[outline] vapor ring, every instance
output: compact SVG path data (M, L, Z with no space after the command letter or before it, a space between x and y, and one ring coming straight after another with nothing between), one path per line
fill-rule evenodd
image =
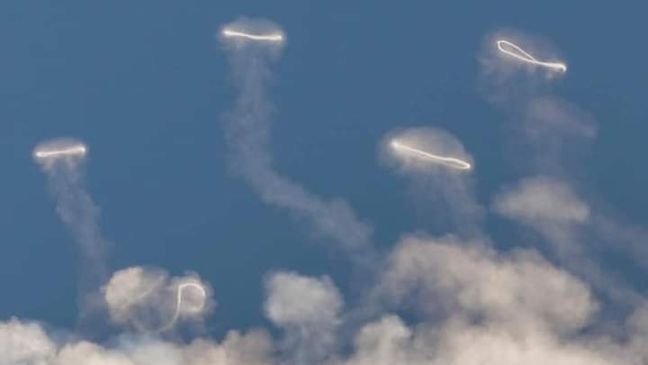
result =
M182 309L183 295L184 290L188 288L193 288L199 291L203 299L203 301L200 306L192 309L193 311L198 312L202 311L206 305L205 300L207 296L207 293L203 286L197 283L193 282L186 282L178 285L176 295L176 308L173 316L166 325L157 330L157 332L163 332L173 327L180 315Z
M34 158L40 161L59 158L62 157L82 157L86 155L87 149L83 143L74 141L63 141L59 142L57 141L53 143L47 143L37 146L33 154Z
M457 158L451 157L441 156L437 155L414 148L406 145L402 143L397 140L392 140L391 145L395 150L409 154L427 160L445 165L445 166L461 170L468 170L472 168L471 164L463 160Z
M537 59L512 42L504 40L499 40L496 42L498 48L501 52L524 62L548 68L562 72L566 72L567 67L564 63L558 62L546 62L537 60Z
M233 30L226 28L222 30L222 35L227 38L244 38L250 40L257 41L274 42L278 43L284 40L283 34L278 32L274 33L262 34L255 34L238 31Z

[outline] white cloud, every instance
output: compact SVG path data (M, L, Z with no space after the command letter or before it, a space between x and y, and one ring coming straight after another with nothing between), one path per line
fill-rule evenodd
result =
M334 349L336 344L335 334L340 321L339 316L343 303L339 292L328 277L316 278L305 277L292 272L278 272L271 275L266 282L267 298L265 304L265 312L269 319L276 325L284 329L285 335L284 345L293 355L295 364L314 364L329 356Z
M268 317L279 326L303 325L325 323L335 323L342 306L342 301L339 293L328 277L319 278L311 278L288 272L278 272L271 275L267 281L266 288L268 295L265 306Z
M534 251L519 250L504 256L479 242L463 243L449 237L438 239L419 237L407 237L399 244L392 255L378 290L379 295L385 297L393 303L402 304L415 297L417 307L427 314L439 317L457 313L479 320L510 326L514 328L541 324L560 332L569 332L581 328L590 318L597 307L587 286L568 273L555 268Z
M264 330L253 330L246 333L231 331L220 343L208 338L198 338L187 343L166 341L150 334L122 334L103 345L66 336L53 337L35 323L22 323L15 319L0 323L0 363L10 365L271 365L294 364L359 365L408 365L545 364L644 365L648 359L645 343L648 338L648 306L640 307L617 332L591 332L587 329L594 323L597 305L586 285L574 277L548 263L532 250L501 254L479 242L462 242L452 238L407 237L398 244L378 285L377 298L388 297L398 310L410 297L424 313L407 324L395 314L385 314L361 326L347 352L331 343L342 318L342 298L328 278L311 278L288 272L277 272L268 277L266 308L267 316L285 331L285 340L275 343ZM131 268L114 277L136 277L147 271ZM443 316L426 316L439 308L443 309ZM128 298L127 289L113 298Z
M108 350L96 344L84 341L81 342L67 345L61 349L52 365L70 365L74 364L95 365L134 365L138 363L133 361L122 352Z
M22 323L16 319L11 319L6 322L0 322L0 363L10 365L49 365L55 351L55 347L47 335L37 323Z
M404 364L413 365L417 363L412 361L413 353L410 347L412 332L397 316L389 315L375 322L368 324L362 328L354 340L355 352L348 360L343 363L346 365L381 365Z
M268 336L264 331L256 330L244 334L236 331L231 331L220 344L207 339L198 339L186 344L173 343L145 336L124 336L117 339L114 346L105 346L84 340L58 343L36 323L23 323L14 319L6 322L0 322L0 364L5 365L146 365L154 364L159 365L270 365L276 363L272 359L272 345Z
M517 186L497 196L494 202L494 207L497 212L511 219L517 219L527 224L540 227L555 224L575 224L587 222L590 214L590 210L587 204L577 196L567 184L552 178L540 176L522 180Z

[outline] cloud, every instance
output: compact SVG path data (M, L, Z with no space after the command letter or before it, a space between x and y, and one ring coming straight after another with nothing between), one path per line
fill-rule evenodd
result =
M413 319L414 325L410 326L395 314L388 314L366 325L358 334L354 342L354 353L343 363L349 365L382 364L449 364L453 365L486 364L634 364L639 365L648 360L645 349L637 344L644 340L648 325L644 310L639 309L630 317L621 337L617 338L605 332L590 331L597 319L598 304L588 286L574 275L551 264L534 250L514 250L508 253L500 253L480 241L464 242L452 237L407 236L396 246L377 288L377 298L381 297L397 310L402 310L404 304L414 305L420 314Z
M401 319L394 315L388 315L375 322L368 324L361 329L354 342L355 346L355 353L343 364L350 365L380 365L403 364L413 365L420 362L414 359L417 354L411 348L412 331L403 323Z
M550 364L562 364L566 365L583 364L611 365L626 364L613 355L598 350L587 344L573 343L561 343L559 339L543 331L533 331L513 333L497 328L476 325L458 321L453 321L440 328L432 328L428 326L408 327L398 316L388 315L362 329L355 342L355 352L344 365L392 364L423 365L459 365L492 364L512 365L521 363L535 365Z
M42 365L48 365L55 348L47 335L39 325L34 323L22 323L15 318L4 322L0 322L0 363L11 365L17 364Z
M560 332L569 332L582 328L597 308L587 286L567 272L555 268L538 253L531 250L519 250L503 256L480 241L463 243L450 236L439 239L411 236L401 241L392 254L378 290L379 294L395 304L406 304L411 300L415 300L414 306L427 315L437 318L457 314L480 321L518 327L541 324Z
M336 331L341 321L339 317L343 304L341 295L328 277L316 278L305 277L291 272L276 272L269 276L266 282L267 298L265 302L265 311L268 318L276 325L285 331L284 347L294 354L294 364L316 364L332 354L336 344Z
M254 330L247 333L230 331L220 344L207 339L197 339L187 344L180 344L144 336L121 336L114 346L105 346L85 340L58 341L35 323L22 323L15 319L0 324L0 361L4 365L145 365L153 364L168 365L269 365L274 364L272 357L272 347L269 337L264 331Z
M592 284L598 292L606 295L618 306L633 306L642 299L642 295L637 293L619 277L617 273L608 270L597 255L615 247L608 245L607 239L615 240L627 236L626 232L612 237L606 237L603 233L609 225L603 223L608 219L592 218L597 216L583 199L577 195L569 185L559 180L543 176L537 176L523 179L515 186L505 190L495 197L493 207L498 214L515 221L538 232L548 246L550 253L563 265Z
M569 185L559 180L545 176L537 176L522 179L518 184L503 191L494 198L493 207L495 212L507 218L518 222L539 232L558 256L565 261L570 261L579 256L581 262L586 251L581 241L584 230L591 214L589 205L582 200L572 189Z
M571 274L554 266L532 250L516 250L503 254L479 241L461 241L450 236L442 237L408 236L401 240L392 253L376 287L377 297L400 311L408 301L414 305L418 312L407 323L396 314L388 311L365 323L357 332L347 351L337 346L318 347L332 339L343 318L343 299L328 277L312 278L289 272L276 272L267 277L265 311L269 318L284 331L284 339L276 342L264 330L230 331L221 342L202 337L186 342L171 342L147 333L122 334L105 344L49 333L36 323L22 322L15 319L0 324L0 363L12 365L75 365L80 363L95 365L244 365L318 364L337 365L401 364L406 365L469 365L478 363L517 364L564 364L643 365L648 359L644 344L648 336L648 305L640 306L617 332L591 330L597 318L598 304L587 285ZM114 297L120 303L144 283L154 282L146 270L131 268L114 275L116 283L132 277L134 285L117 291Z
M518 185L502 193L495 198L494 207L497 212L511 219L517 219L527 224L542 229L556 225L568 225L585 223L589 219L590 213L590 208L568 185L560 181L543 176L522 179Z

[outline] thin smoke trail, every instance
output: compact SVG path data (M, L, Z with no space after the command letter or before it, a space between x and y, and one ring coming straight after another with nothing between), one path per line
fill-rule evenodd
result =
M496 197L493 206L497 213L507 218L515 220L537 231L543 238L551 255L564 266L585 279L597 290L618 306L632 307L642 301L641 296L623 282L614 271L601 264L601 253L613 247L600 230L603 222L593 223L601 215L579 198L573 187L581 170L583 147L591 143L596 134L596 125L591 116L554 96L547 84L553 77L567 72L567 65L561 61L540 61L523 49L529 47L542 50L552 59L550 47L541 47L543 41L526 36L512 35L497 35L489 40L486 53L482 59L483 71L488 81L488 96L499 107L511 115L516 122L514 129L519 133L514 140L522 140L521 148L528 149L530 153L517 153L516 158L522 156L524 168L529 175L520 181L517 187L508 189ZM531 72L519 73L521 65L530 70L546 72L543 77ZM577 208L587 214L575 215Z
M70 139L58 139L39 144L34 150L33 157L40 166L47 177L50 190L56 202L56 210L60 218L73 235L79 248L81 272L78 290L79 294L78 303L80 309L79 316L80 329L85 332L92 333L96 332L95 324L103 322L102 316L103 304L99 294L99 289L108 277L108 269L106 259L107 244L101 234L98 223L98 209L85 188L83 167L87 151L86 145L81 141Z
M360 260L365 258L370 246L371 228L359 220L351 209L344 201L338 200L326 201L308 192L300 185L284 177L274 170L270 149L270 123L273 107L267 94L267 85L271 75L269 69L270 63L279 53L285 42L285 37L278 27L266 21L252 21L244 19L235 22L222 29L221 36L231 58L234 81L239 93L235 108L227 117L225 123L225 134L230 153L230 163L233 170L245 180L260 196L264 202L286 209L299 219L304 219L310 223L318 234L337 243L344 250L351 253L352 258Z
M90 286L101 282L106 277L107 271L105 260L106 243L101 234L98 224L98 209L84 186L83 165L88 148L81 141L69 139L61 139L41 143L34 149L34 158L40 165L48 180L49 187L56 201L56 210L61 220L68 228L76 239L81 253L84 276Z

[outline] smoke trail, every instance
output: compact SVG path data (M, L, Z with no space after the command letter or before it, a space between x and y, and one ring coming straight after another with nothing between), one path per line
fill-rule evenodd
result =
M72 233L80 249L81 273L78 289L79 322L81 332L95 333L97 323L103 323L102 313L104 305L99 294L98 290L105 280L108 272L106 258L107 243L102 237L98 224L98 209L87 192L84 185L84 164L88 149L82 141L66 138L47 141L36 146L33 152L33 157L47 176L49 188L56 201L56 210L60 218Z
M261 197L264 202L286 209L299 219L304 219L310 223L318 234L337 243L342 249L350 253L353 259L361 261L366 260L366 255L370 248L371 228L357 218L354 212L344 201L338 200L326 201L308 192L298 184L282 176L274 170L270 150L270 119L273 107L266 93L266 85L270 77L269 64L280 52L285 42L283 32L275 25L267 21L259 20L240 19L224 27L221 33L221 38L227 49L231 59L234 81L239 93L235 108L227 117L225 121L226 138L230 151L230 164L233 170L245 180Z
M616 305L635 307L643 298L626 284L613 271L605 268L600 259L610 248L620 249L619 245L613 245L600 228L609 218L603 218L597 208L581 200L577 181L582 169L584 153L595 137L597 130L593 117L579 108L551 95L550 82L556 74L564 74L567 69L563 62L542 62L528 56L517 44L534 49L533 54L545 54L544 58L553 58L554 51L543 40L517 33L511 36L498 34L488 38L481 60L484 84L488 99L509 115L509 119L514 122L511 129L515 133L510 140L517 141L515 157L526 175L516 186L504 189L496 198L493 205L495 211L506 218L512 219L536 231L548 245L549 252L563 265L584 278ZM501 43L504 38L515 39L515 43ZM544 77L538 77L538 69L545 71ZM635 256L646 257L644 249L642 254ZM517 52L515 57L511 52ZM635 249L631 246L625 249Z
M63 222L73 234L81 251L81 260L83 276L81 291L91 290L98 287L106 277L107 271L105 258L106 250L106 241L102 238L98 224L98 209L87 192L83 183L84 174L83 167L87 153L87 147L83 142L73 139L57 139L41 143L36 146L33 153L34 158L48 178L48 185L56 201L56 211Z

